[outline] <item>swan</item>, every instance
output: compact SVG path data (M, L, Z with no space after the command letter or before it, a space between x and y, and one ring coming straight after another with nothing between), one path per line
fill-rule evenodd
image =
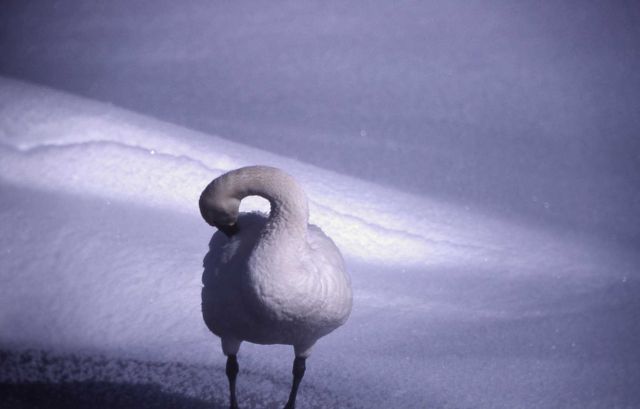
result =
M231 171L213 180L202 192L199 202L200 212L205 221L218 229L210 243L210 250L205 259L205 270L203 274L202 305L203 320L210 331L221 338L222 353L227 357L226 372L229 383L231 409L238 409L235 388L239 368L237 354L243 341L259 344L279 344L292 345L294 350L293 383L285 409L293 409L299 385L305 372L307 358L317 340L345 323L350 314L352 306L352 289L341 253L331 239L318 227L308 223L309 214L307 197L301 187L290 175L276 168L264 166L250 166ZM270 212L268 216L261 213L239 213L240 201L250 195L260 196L270 201Z

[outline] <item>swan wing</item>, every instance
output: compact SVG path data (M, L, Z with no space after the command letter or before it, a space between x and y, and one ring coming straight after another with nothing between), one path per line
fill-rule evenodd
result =
M314 225L308 225L308 246L309 250L303 259L305 273L314 275L316 297L320 304L317 308L329 325L337 327L346 321L350 313L352 305L352 294L350 278L346 270L344 260L339 250L333 241L318 227Z

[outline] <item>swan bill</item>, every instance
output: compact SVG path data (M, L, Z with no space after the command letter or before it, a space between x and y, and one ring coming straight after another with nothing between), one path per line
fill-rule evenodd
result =
M217 229L221 231L228 237L230 238L238 232L238 227L236 223L229 225L216 225Z

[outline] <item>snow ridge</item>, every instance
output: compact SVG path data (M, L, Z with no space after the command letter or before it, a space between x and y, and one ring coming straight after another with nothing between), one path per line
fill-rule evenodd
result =
M411 200L401 192L392 192L283 158L172 126L105 105L53 91L46 92L46 97L42 96L43 89L0 78L0 84L6 91L0 99L0 112L4 113L0 122L0 147L2 179L12 183L94 196L157 208L166 208L184 213L197 214L197 200L202 189L211 180L226 171L249 163L262 163L282 167L300 179L308 193L312 210L312 222L319 225L331 235L347 255L376 262L422 263L437 252L449 252L455 249L461 253L484 251L486 247L463 242L453 242L433 235L433 226L409 230L405 215L395 215L402 207L379 204L381 197L394 197L397 204ZM419 206L413 205L414 219L428 220L429 216ZM243 210L267 210L258 202L248 201ZM369 191L379 198L372 207L369 197L359 198L357 193ZM74 112L61 108L70 105L78 109ZM423 209L431 207L422 201Z
M376 264L417 265L457 265L470 262L487 264L494 261L515 266L556 262L556 257L547 257L557 241L546 232L505 223L448 203L443 203L428 197L418 197L351 178L209 135L205 135L107 105L37 86L0 78L0 126L0 178L13 184L92 196L134 205L170 210L198 217L197 203L200 192L212 179L229 170L251 164L271 165L284 169L302 183L309 197L312 223L317 224L333 238L347 257ZM243 202L242 210L268 210L265 201L248 199ZM579 246L571 250L583 255L586 251ZM539 249L541 243L546 243L544 249Z

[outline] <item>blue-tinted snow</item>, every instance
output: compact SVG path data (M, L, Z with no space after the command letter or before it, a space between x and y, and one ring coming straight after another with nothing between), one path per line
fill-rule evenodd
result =
M247 164L262 163L282 167L300 179L310 196L313 222L322 226L343 249L353 277L356 301L350 323L320 342L309 363L300 398L300 407L417 408L640 408L638 242L640 227L640 121L640 10L634 1L412 1L230 2L143 0L26 2L6 0L0 14L0 74L113 104L99 104L17 81L0 79L0 349L0 407L226 407L224 364L217 342L198 318L201 264L212 231L200 219L195 206L199 190L219 172ZM286 399L292 354L288 348L245 345L241 359L240 402L245 409L280 407ZM203 132L196 132L119 109L115 105Z
M639 241L640 225L640 143L637 137L640 127L640 9L634 1L538 1L534 2L413 0L243 2L144 0L115 0L99 5L76 0L33 2L7 0L0 15L0 74L21 78L115 104L259 148L403 190L536 222L607 235L610 239Z
M9 402L28 402L31 395L71 401L129 395L134 408L145 395L150 408L173 402L180 407L198 407L209 402L226 407L224 361L217 339L207 331L200 317L200 275L212 229L200 220L196 204L200 189L220 172L248 163L266 163L282 167L299 178L310 195L312 220L332 235L344 251L353 280L355 299L353 314L347 325L318 342L302 387L301 407L414 408L637 407L640 399L635 385L640 378L638 307L638 260L632 249L597 238L505 220L428 197L410 195L138 115L117 108L4 78L0 83L1 236L0 343L4 351L0 367L1 395ZM245 345L241 354L240 403L248 409L277 407L286 400L292 354L289 347Z

